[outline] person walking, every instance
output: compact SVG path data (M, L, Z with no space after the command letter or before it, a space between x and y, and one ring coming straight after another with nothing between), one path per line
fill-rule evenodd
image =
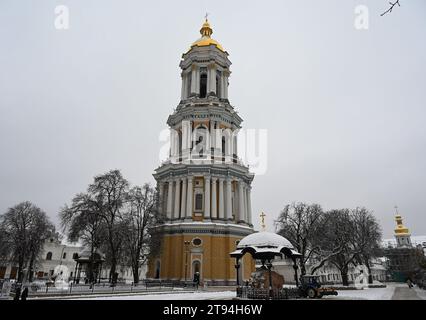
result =
M26 299L27 301L28 293L28 287L26 286L23 291L21 295L21 300L25 301Z
M408 287L411 289L413 286L412 281L409 277L406 282L407 282Z
M14 299L16 301L20 300L21 292L21 288L19 284L17 284L17 286L15 290L15 294Z

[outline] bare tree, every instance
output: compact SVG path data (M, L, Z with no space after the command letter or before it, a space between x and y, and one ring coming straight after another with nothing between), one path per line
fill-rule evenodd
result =
M320 205L316 204L309 205L304 203L294 203L285 206L276 222L277 233L288 239L295 247L300 254L299 264L301 271L301 275L306 275L306 265L313 255L318 254L320 250L318 238L320 237L323 226L324 219L324 214Z
M44 241L54 233L54 226L49 220L45 212L30 202L26 201L19 204L11 208L4 214L0 216L0 228L4 232L3 236L4 240L9 246L11 261L18 265L18 282L24 281L24 269L28 267L28 275L31 275L34 264L41 252Z
M152 241L151 228L157 224L159 216L157 210L158 205L157 200L156 190L148 184L146 184L142 187L135 186L128 192L126 210L122 216L126 231L124 234L124 248L132 268L133 276L135 284L139 283L139 271L141 266L146 263L146 259L155 249L155 245Z
M93 183L89 185L88 192L90 195L96 202L99 207L99 212L105 225L107 233L108 254L108 258L110 265L110 281L115 283L117 279L116 277L117 273L116 270L119 260L122 238L120 234L120 228L118 224L123 206L126 200L126 196L128 191L129 185L128 181L124 178L119 170L112 170L104 174L96 176Z
M61 224L63 231L67 234L70 241L76 241L81 240L90 250L90 260L88 274L89 282L94 282L94 256L96 251L101 245L105 239L105 224L104 226L100 210L102 206L93 198L89 194L81 193L73 197L71 206L66 205L61 209L60 214Z
M353 221L352 221L349 209L341 209L339 210L332 210L326 213L326 223L322 232L323 236L319 239L321 240L319 244L325 254L324 253L320 264L314 267L312 273L327 262L332 264L341 272L342 281L344 286L348 286L348 273L350 264L352 264L358 253L354 250L353 243Z
M358 253L357 259L359 263L364 264L368 270L369 278L369 283L373 282L371 271L371 260L375 257L379 255L380 243L382 236L380 227L376 219L372 213L365 208L357 208L351 211L351 218L353 221L353 239L352 237L354 251Z

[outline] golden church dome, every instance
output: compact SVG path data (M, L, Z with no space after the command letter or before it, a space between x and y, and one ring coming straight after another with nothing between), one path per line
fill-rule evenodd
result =
M403 225L403 220L401 215L397 214L395 217L395 218L397 225L394 231L396 235L409 235L410 233L408 228Z
M200 30L200 33L202 37L200 38L192 44L190 49L191 49L196 46L199 47L214 45L220 50L224 52L225 52L224 48L215 40L211 37L213 31L207 19L206 19L202 26Z

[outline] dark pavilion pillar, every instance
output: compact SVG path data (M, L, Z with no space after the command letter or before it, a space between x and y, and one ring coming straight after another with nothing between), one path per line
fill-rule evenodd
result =
M238 287L240 286L239 271L240 266L239 261L239 256L238 258L237 256L235 265L236 273L236 283Z

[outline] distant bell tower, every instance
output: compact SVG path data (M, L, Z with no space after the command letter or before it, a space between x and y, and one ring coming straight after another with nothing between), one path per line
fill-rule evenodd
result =
M157 183L160 200L160 211L165 221L158 229L162 235L161 254L150 259L147 278L153 278L184 281L199 278L201 283L212 285L231 285L236 283L236 274L233 260L228 253L234 251L239 240L254 232L252 222L251 193L251 184L254 176L237 155L237 134L243 121L228 100L228 87L231 63L225 50L212 36L213 31L207 17L200 30L201 37L193 43L181 59L180 64L182 84L179 104L167 120L170 131L170 150L168 158L155 171L153 175ZM254 263L249 256L240 269L242 275L241 279L249 279L254 267Z
M402 216L398 213L397 206L396 209L396 214L395 218L397 226L394 230L394 234L397 242L397 247L412 247L411 239L411 235L408 228L403 225L403 220Z

